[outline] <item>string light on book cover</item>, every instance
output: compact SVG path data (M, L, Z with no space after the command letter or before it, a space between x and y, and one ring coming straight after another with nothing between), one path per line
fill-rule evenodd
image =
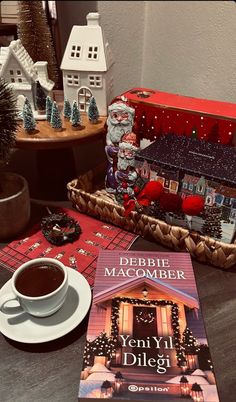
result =
M111 326L111 336L113 339L115 345L117 344L119 335L119 317L120 303L128 303L134 305L159 306L164 306L171 305L171 322L173 333L173 340L176 351L177 358L178 362L178 367L183 359L184 353L181 346L181 339L179 321L179 310L177 304L170 300L146 300L133 298L123 297L118 297L113 299L112 298L112 303Z
M136 314L136 321L139 323L143 323L148 324L152 323L155 319L155 316L153 312L148 312L145 310L141 310L140 312Z

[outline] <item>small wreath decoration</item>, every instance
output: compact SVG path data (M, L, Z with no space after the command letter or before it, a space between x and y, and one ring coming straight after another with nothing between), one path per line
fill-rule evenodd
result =
M145 323L149 324L153 322L155 318L154 313L152 312L148 313L143 311L140 311L136 316L136 321L139 323Z
M59 246L67 242L71 243L78 239L81 232L81 228L77 221L76 221L71 217L64 213L53 213L48 216L43 218L42 219L41 224L41 228L42 232L45 237L51 244Z

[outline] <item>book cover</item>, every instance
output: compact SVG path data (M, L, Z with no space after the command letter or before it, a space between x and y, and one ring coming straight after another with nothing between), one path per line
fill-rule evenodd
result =
M78 396L80 401L103 399L122 400L184 401L188 399L197 402L219 402L212 362L200 307L196 284L191 259L189 253L173 253L134 251L114 251L102 250L98 258L92 304L90 313Z

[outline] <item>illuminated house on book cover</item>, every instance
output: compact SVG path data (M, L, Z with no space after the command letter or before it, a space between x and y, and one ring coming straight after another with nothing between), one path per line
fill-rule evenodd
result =
M219 401L218 397L211 358L200 309L194 275L189 255L185 253L126 252L102 251L99 257L95 282L93 302L90 314L79 393L79 399L124 399L163 400L170 396L172 400L181 401L188 397L196 402Z

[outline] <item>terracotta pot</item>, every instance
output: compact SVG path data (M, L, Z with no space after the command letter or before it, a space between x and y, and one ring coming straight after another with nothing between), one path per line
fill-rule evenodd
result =
M0 195L0 240L12 239L13 237L17 235L25 229L29 221L30 217L30 198L29 193L28 184L25 178L17 174L8 172L0 173L0 184L1 188Z

